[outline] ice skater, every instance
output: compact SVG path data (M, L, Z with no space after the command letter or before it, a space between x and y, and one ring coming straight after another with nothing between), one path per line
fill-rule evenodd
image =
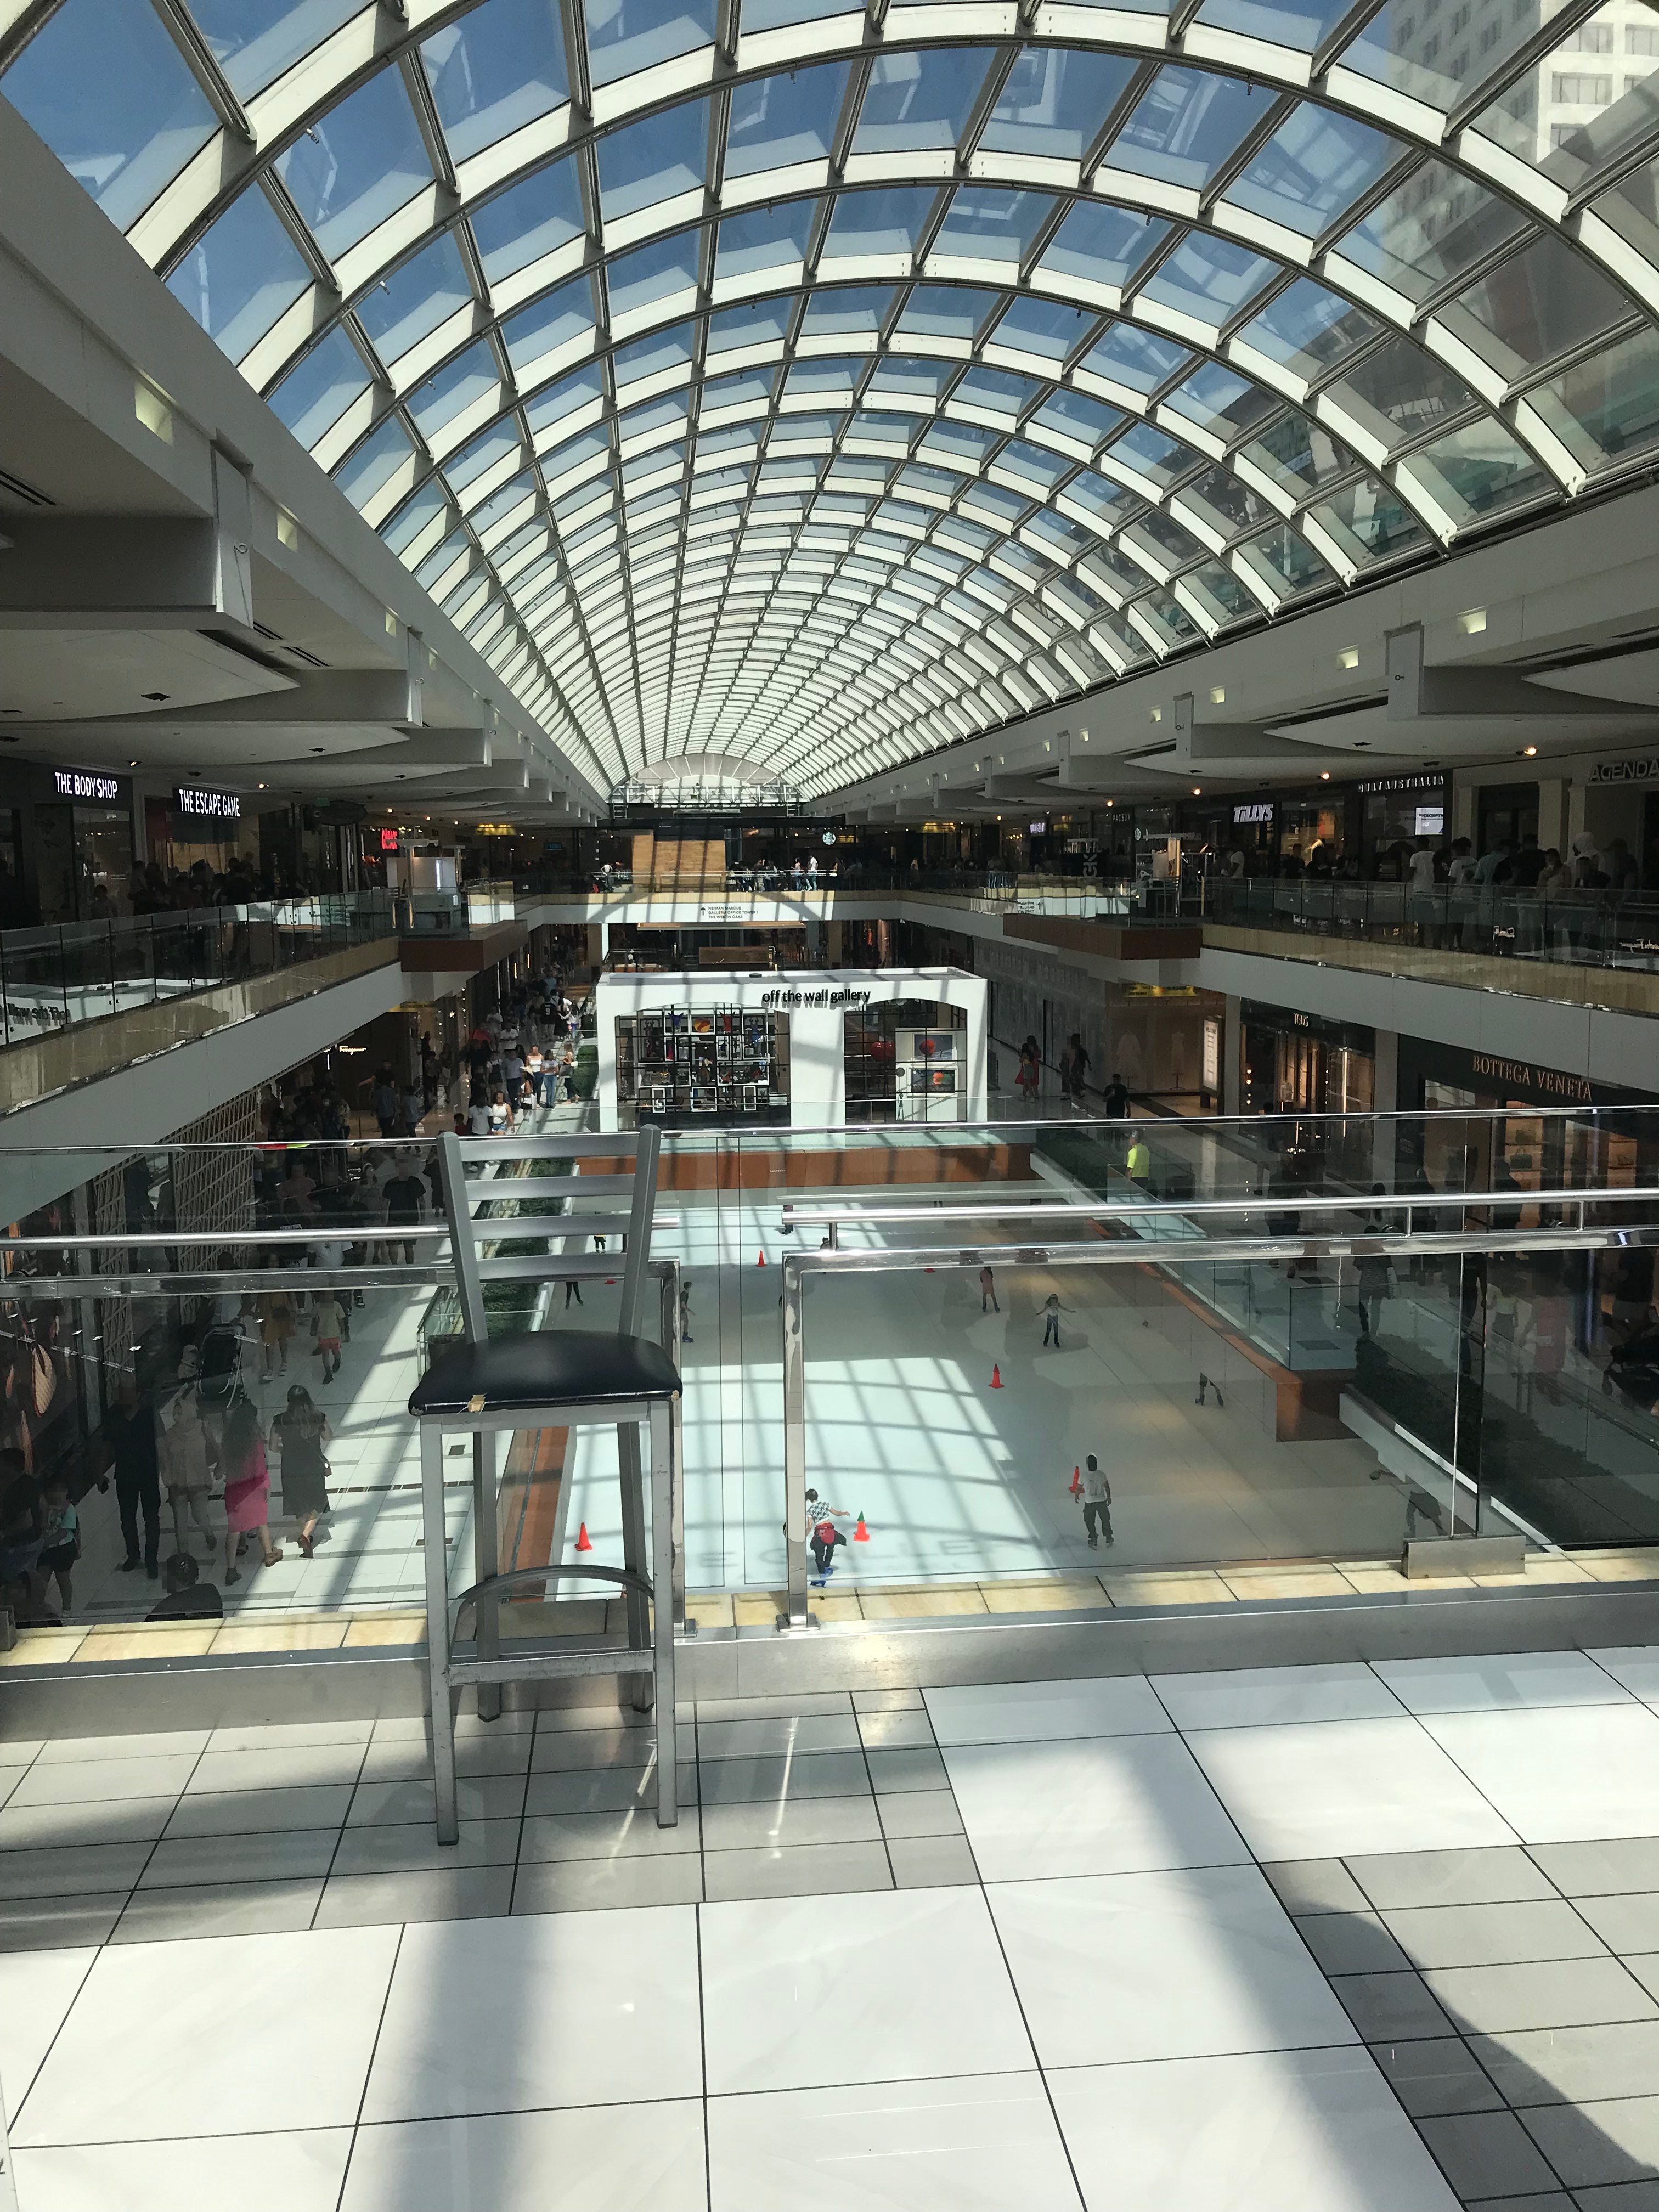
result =
M981 1290L981 1314L988 1310L1000 1311L992 1269L988 1264L981 1267L979 1278Z
M1064 1309L1056 1293L1050 1293L1046 1299L1042 1309L1044 1327L1042 1348L1046 1348L1052 1343L1055 1348L1060 1348L1060 1314Z
M694 1341L690 1328L690 1313L691 1284L689 1278L682 1280L678 1294L678 1299L681 1339L683 1344L689 1344Z
M822 1500L815 1489L809 1488L805 1494L811 1549L817 1571L817 1587L823 1588L832 1572L835 1547L846 1545L847 1538L834 1526L836 1517L847 1518L847 1509L836 1508Z
M1086 1456L1082 1479L1080 1499L1087 1541L1090 1548L1097 1548L1102 1534L1108 1548L1115 1544L1111 1517L1112 1492L1109 1482L1094 1454Z

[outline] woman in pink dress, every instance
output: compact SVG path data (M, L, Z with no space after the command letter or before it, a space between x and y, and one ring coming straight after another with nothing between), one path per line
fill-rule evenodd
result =
M264 1565L273 1565L283 1557L282 1550L272 1547L269 1534L270 1480L258 1412L246 1398L239 1398L226 1414L220 1461L225 1477L224 1501L228 1516L225 1583L230 1586L241 1579L236 1562L249 1531L258 1534Z

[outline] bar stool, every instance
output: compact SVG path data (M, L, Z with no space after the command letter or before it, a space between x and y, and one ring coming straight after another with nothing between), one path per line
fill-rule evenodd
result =
M408 1401L420 1428L430 1692L439 1842L459 1840L454 1744L454 1692L474 1684L482 1718L497 1717L502 1683L610 1673L638 1678L639 1706L655 1702L657 1747L656 1811L659 1826L677 1826L674 1653L675 1533L681 1474L676 1407L683 1385L668 1350L641 1335L661 1133L649 1125L636 1134L548 1133L532 1137L439 1139L442 1181L463 1319L464 1342L436 1358ZM625 1565L621 1569L582 1564L497 1571L494 1436L497 1431L599 1425L617 1428ZM499 1255L481 1253L474 1205L555 1195L572 1204L627 1194L627 1212L569 1212L500 1222L497 1233L559 1241L623 1230L626 1240L618 1327L615 1332L546 1329L489 1340L484 1294L487 1282L544 1281L599 1274L615 1261L539 1254ZM514 1589L571 1576L615 1584L627 1595L629 1648L527 1649L504 1657L500 1650L499 1601ZM449 1590L443 1483L446 1438L458 1431L473 1437L476 1582L453 1597ZM624 1153L635 1152L633 1174L544 1174L482 1182L467 1177L466 1164ZM648 1429L652 1499L651 1573L645 1573L641 1437ZM473 1656L456 1656L461 1616L471 1607L477 1614Z

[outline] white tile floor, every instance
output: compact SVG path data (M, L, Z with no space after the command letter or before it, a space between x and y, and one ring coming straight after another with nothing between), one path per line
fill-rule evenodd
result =
M708 1705L681 1720L681 1757L700 1789L672 1835L624 1810L525 1809L531 1790L635 1800L641 1731L545 1714L461 1731L477 1802L453 1857L439 1852L422 1810L419 1724L400 1723L12 1747L30 1802L0 1814L0 1942L32 1942L6 1916L58 1909L88 1925L111 1883L96 1940L0 1951L0 2075L27 2212L1651 2212L1659 2183L1659 1804L1649 1794L1658 1717L1632 1690L1659 1680L1659 1650L1268 1669L951 1689ZM240 1826L198 1826L200 1808L241 1804ZM63 1776L87 1796L38 1794Z

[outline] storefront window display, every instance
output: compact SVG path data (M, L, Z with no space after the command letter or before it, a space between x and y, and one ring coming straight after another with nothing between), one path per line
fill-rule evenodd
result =
M1244 1113L1310 1117L1308 1127L1294 1131L1294 1142L1322 1159L1326 1173L1355 1183L1370 1181L1373 1141L1370 1122L1341 1118L1370 1116L1375 1106L1376 1038L1371 1028L1329 1021L1302 1011L1246 1001L1242 1009L1241 1109Z
M1361 783L1357 788L1361 813L1361 844L1366 873L1376 880L1404 880L1411 854L1426 846L1437 849L1449 837L1449 792L1443 775L1427 773L1422 775L1378 779Z
M106 918L129 910L127 899L134 860L131 787L125 779L82 770L51 770L52 792L33 808L34 862L41 920L50 924Z
M616 1077L618 1119L624 1128L653 1121L665 1126L761 1124L787 1120L789 1095L789 1024L787 1014L717 1004L702 1010L672 1005L616 1018Z

